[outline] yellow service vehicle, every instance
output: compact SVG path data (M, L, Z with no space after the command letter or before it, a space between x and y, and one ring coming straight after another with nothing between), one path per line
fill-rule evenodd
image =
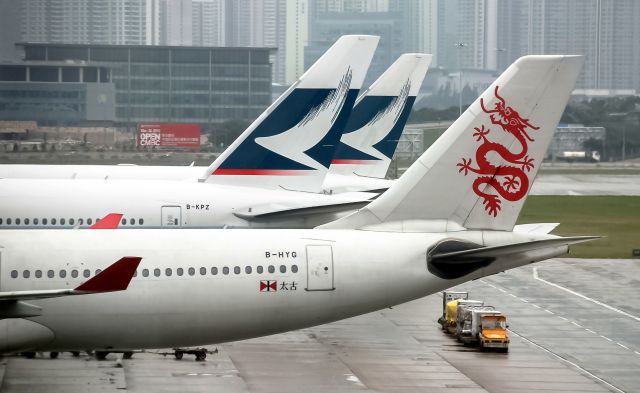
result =
M463 299L465 300L468 299L468 292L458 291L443 291L442 294L443 301L442 306L442 313L441 317L437 321L441 326L443 331L447 331L446 313L447 303L448 303L454 300Z

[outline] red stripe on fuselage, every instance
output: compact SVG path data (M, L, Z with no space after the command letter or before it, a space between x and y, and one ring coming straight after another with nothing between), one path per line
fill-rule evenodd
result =
M336 165L350 164L355 165L366 165L375 163L377 161L371 160L363 160L343 159L335 159L331 161L331 164Z
M280 170L258 169L216 169L211 175L245 175L268 176L289 176L304 175L308 174L313 171L301 170Z

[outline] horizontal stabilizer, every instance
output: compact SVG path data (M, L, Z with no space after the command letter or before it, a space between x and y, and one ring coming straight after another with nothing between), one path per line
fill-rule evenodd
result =
M514 232L519 233L525 234L536 235L548 234L552 232L560 223L531 223L529 224L524 224L516 225L513 230Z
M360 209L370 203L370 199L365 201L356 201L323 205L300 207L287 206L279 204L275 205L259 206L255 208L241 210L233 213L236 217L249 221L253 221L265 219L271 219L301 216L307 217L320 214L334 213L338 213Z
M96 223L89 227L89 229L117 229L124 214L116 213L111 213L100 219Z
M124 257L119 260L89 280L74 289L33 290L31 291L16 291L0 292L0 301L16 301L42 299L96 293L120 291L126 290L141 260L141 257Z
M435 252L429 254L429 260L434 262L443 263L463 264L468 261L477 261L483 259L491 260L509 255L523 252L574 244L580 243L601 238L598 236L579 236L575 237L562 237L512 244L489 247L482 247L457 251L437 253L437 245L434 249Z

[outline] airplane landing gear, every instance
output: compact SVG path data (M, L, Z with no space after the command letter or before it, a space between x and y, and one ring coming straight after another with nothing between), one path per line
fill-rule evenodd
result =
M50 358L53 359L54 359L58 358L59 354L59 352L50 352L49 355Z

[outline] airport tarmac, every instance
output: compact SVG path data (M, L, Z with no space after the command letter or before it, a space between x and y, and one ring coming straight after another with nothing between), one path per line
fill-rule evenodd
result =
M468 283L456 288L470 291L472 296L495 306L507 315L510 327L511 344L509 353L485 353L466 347L442 332L436 322L441 310L441 297L437 294L393 308L334 323L278 335L217 346L218 352L200 363L187 355L181 360L151 352L137 353L129 360L120 360L120 355L110 354L106 361L98 361L86 355L77 358L65 353L57 359L49 359L47 354L31 360L18 357L7 357L0 360L1 392L104 392L125 390L135 392L444 392L466 393L487 392L640 392L640 260L598 260L558 259L539 263Z
M640 175L618 175L596 174L554 174L542 173L537 176L535 181L532 186L531 195L613 195L640 196Z

